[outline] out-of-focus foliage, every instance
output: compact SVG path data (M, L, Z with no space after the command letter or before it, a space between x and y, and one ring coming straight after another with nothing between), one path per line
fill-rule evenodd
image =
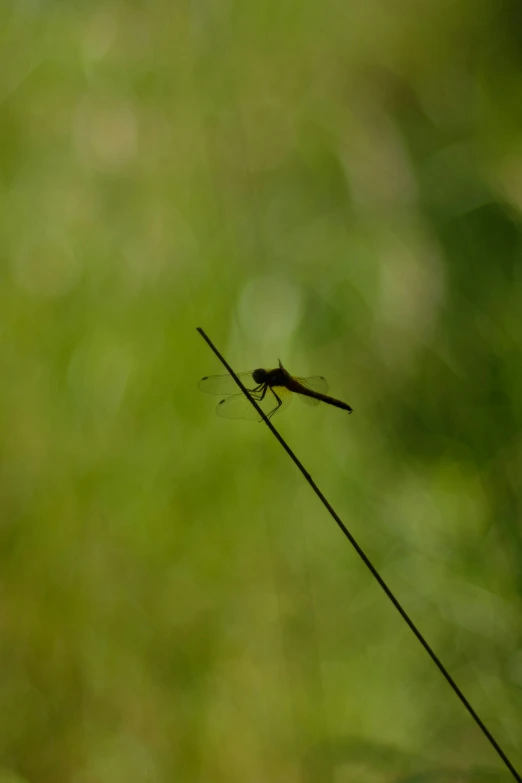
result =
M294 374L325 374L333 392L355 407L351 417L336 409L294 406L274 420L513 760L522 766L522 535L520 481L522 462L522 130L522 6L519 0L425 0L186 2L7 0L0 5L0 369L0 624L0 781L7 783L190 781L220 783L501 782L510 776L264 425L216 418L212 400L197 392L198 377L223 371L194 328L203 326L238 371L282 361Z

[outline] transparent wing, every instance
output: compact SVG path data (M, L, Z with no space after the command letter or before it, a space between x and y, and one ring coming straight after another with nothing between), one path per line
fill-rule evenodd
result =
M229 373L224 375L219 375L207 376L199 380L198 387L201 391L212 394L221 395L234 394L238 392L239 388L232 376ZM252 375L252 371L237 374L247 389L256 388L257 385L253 379Z
M313 376L308 378L300 377L295 377L296 380L304 386L314 391L324 394L328 393L328 384L326 380L323 376ZM298 394L299 399L304 403L311 406L317 406L320 402L320 400L300 394Z
M329 387L326 379L322 376L301 377L295 376L296 380L308 388L314 391L324 394L328 392Z
M297 394L299 400L306 404L311 406L315 406L319 405L320 402L321 401L315 398L306 396L302 394Z
M239 393L226 398L220 401L216 408L216 412L220 417L239 419L262 420L255 408L243 393ZM293 396L285 387L274 387L274 389L268 388L263 398L261 400L261 393L251 394L266 415L269 416L273 413L278 413L288 406ZM279 405L276 395L282 403Z

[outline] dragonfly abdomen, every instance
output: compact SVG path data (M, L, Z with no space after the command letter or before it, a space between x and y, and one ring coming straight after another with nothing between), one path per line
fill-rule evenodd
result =
M288 384L288 388L296 393L315 399L345 410L351 413L353 409L347 404L342 401L328 395L308 389L308 388L297 381L293 380Z
M342 401L332 397L328 395L323 395L317 392L316 397L327 403L348 411L350 414L353 410L352 407Z

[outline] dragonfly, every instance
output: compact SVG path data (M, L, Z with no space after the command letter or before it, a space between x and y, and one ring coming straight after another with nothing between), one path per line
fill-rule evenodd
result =
M352 412L351 406L344 402L328 395L328 384L323 376L304 377L292 376L283 366L279 359L279 367L269 370L261 368L237 374L244 386L268 418L287 407L293 397L297 396L306 404L315 406L322 402ZM199 389L204 392L224 396L215 409L218 415L227 418L249 419L262 420L258 412L243 392L235 393L238 387L234 379L230 374L222 375L206 376L199 381Z

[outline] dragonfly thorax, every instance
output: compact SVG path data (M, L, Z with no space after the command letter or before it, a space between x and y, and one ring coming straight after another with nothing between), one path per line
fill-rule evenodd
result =
M268 374L266 370L262 368L260 368L253 371L252 376L255 382L258 384L266 383Z

